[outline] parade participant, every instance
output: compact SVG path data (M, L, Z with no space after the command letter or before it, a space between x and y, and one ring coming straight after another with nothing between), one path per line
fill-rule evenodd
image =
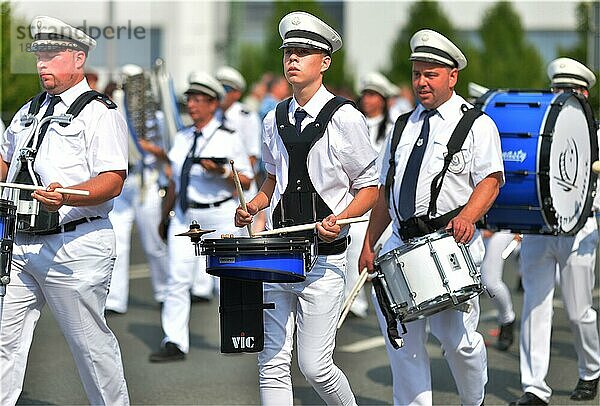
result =
M316 227L318 235L318 256L305 281L296 283L264 283L264 301L276 303L276 308L265 312L265 345L258 358L261 402L268 405L292 404L291 360L294 333L297 341L299 369L326 404L354 405L356 401L346 377L333 361L337 320L340 314L344 291L348 227L336 224L337 220L362 215L370 209L376 198L377 189L376 154L370 144L364 116L356 109L327 91L323 85L323 76L332 62L331 54L341 48L342 40L338 33L319 19L305 12L291 12L280 21L279 30L282 40L284 74L293 88L293 97L280 103L264 120L263 157L268 175L259 192L247 205L248 212L238 207L235 218L238 228L250 224L254 214L269 207L268 229L292 223L299 224L323 219ZM323 114L330 112L332 118L323 120Z
M502 254L509 244L515 240L519 241L521 239L520 235L516 235L506 231L492 232L488 230L482 230L485 241L485 255L480 267L482 282L489 293L491 301L498 311L498 322L499 324L496 348L502 351L508 351L514 340L514 324L516 316L513 307L510 291L502 279L504 264L504 260Z
M600 345L596 311L593 307L594 270L598 235L596 220L591 215L581 230L574 236L524 235L521 248L521 275L524 292L524 300L521 321L520 348L520 363L521 381L524 394L511 405L544 405L549 403L552 391L545 380L549 366L554 292L556 280L555 274L558 269L562 297L574 337L574 344L577 355L579 379L570 397L574 401L592 400L596 397L600 370ZM549 63L547 71L553 92L574 91L588 97L588 91L596 82L595 74L584 65L570 58L559 58ZM592 206L596 212L600 209L598 192Z
M225 95L221 103L221 107L223 111L222 118L223 124L229 128L236 131L241 137L242 142L247 151L251 163L255 173L255 179L252 183L249 190L245 194L247 198L253 197L259 188L256 183L256 179L259 169L262 130L261 121L257 113L251 111L239 101L246 87L246 83L243 77L237 70L227 66L221 68L217 71L216 76L225 89ZM260 215L260 219L256 219L252 226L254 232L256 232L264 230L265 220L264 215Z
M145 109L142 127L136 130L144 133L135 134L134 116L143 116L138 112L131 112L127 107L130 123L130 136L132 140L130 147L128 177L124 184L121 194L115 199L113 210L108 214L115 231L117 255L110 289L106 304L107 313L125 314L128 310L130 254L132 241L132 231L134 223L147 261L150 273L154 299L159 303L165 302L168 260L166 244L158 233L162 203L160 179L164 174L166 154L164 150L162 112L149 109L143 95L135 95L143 102L136 108ZM124 91L128 92L127 85L128 79L146 81L143 70L140 66L129 64L121 68L124 78ZM131 94L125 100L133 98Z
M274 109L279 102L290 96L290 86L285 76L281 75L274 75L267 83L267 93L262 100L259 112L260 119L263 121L267 113Z
M360 96L358 103L360 111L365 115L371 143L376 151L380 151L386 136L393 127L393 123L389 120L387 103L388 97L393 94L395 86L384 76L377 72L370 72L361 79L359 92ZM347 259L347 277L345 293L345 297L351 294L352 289L359 279L358 261L362 247L368 223L358 223L351 226L349 234L351 241L348 248ZM350 311L353 315L362 318L367 316L368 300L365 290L361 289L351 304Z
M194 273L201 273L203 291L198 293L207 301L213 297L214 277L206 273L206 260L204 256L195 256L188 239L175 235L188 231L191 222L195 220L205 229L215 229L217 235L237 232L231 215L237 205L233 197L234 181L229 161L234 160L242 187L247 190L253 177L252 169L246 152L237 133L221 125L214 115L224 94L223 86L212 76L204 72L195 72L190 75L187 96L187 106L194 125L178 133L169 154L172 170L173 182L167 195L177 197L163 208L161 230L170 217L167 237L168 241L169 273L166 299L161 313L162 327L165 334L160 350L150 356L150 362L159 362L183 360L189 349L190 290L193 283Z
M43 307L47 303L68 343L90 404L127 405L129 400L118 341L105 322L104 309L115 258L115 240L108 214L112 207L112 199L120 193L127 171L127 130L125 121L112 102L98 93L93 93L84 77L84 67L88 54L96 45L96 41L81 31L53 17L35 17L30 26L33 41L30 48L36 55L38 73L45 92L35 97L18 111L4 135L0 147L0 172L2 180L13 181L21 169L20 148L28 144L37 151L34 161L34 171L46 189L33 192L30 196L40 203L48 217L58 217L58 227L44 229L36 226L16 233L13 249L11 282L7 289L0 333L0 405L15 405L22 390L28 354L36 325ZM89 95L93 96L66 127L57 122L41 126L37 146L33 145L32 131L20 119L29 112L37 118L65 113ZM89 190L89 196L64 195L54 190L63 187Z
M389 175L392 179L388 201L385 187L381 187L378 200L372 211L358 268L366 267L370 273L374 271L374 245L393 218L393 234L383 247L382 254L405 244L410 239L441 229L451 231L456 242L468 244L475 262L479 264L483 256L483 242L474 225L490 208L504 180L499 133L493 121L485 115L477 117L468 132L460 150L454 156L443 179L437 199L431 197L431 183L443 169L447 145L454 130L470 105L454 91L459 72L467 63L465 56L450 40L435 31L424 29L414 34L410 41L413 91L420 104L413 112L399 118L408 120L393 156L390 148L391 142L386 144L380 181L384 186ZM482 336L476 330L479 317L479 303L476 297L469 301L470 311L448 309L425 318L406 323L407 333L403 335L404 344L403 348L395 349L387 334L387 326L380 307L376 305L376 311L385 339L392 370L394 404L432 404L430 364L426 348L428 323L431 332L440 342L446 359L452 372L462 404L482 405L487 379L486 350ZM395 162L395 170L388 175L391 162Z

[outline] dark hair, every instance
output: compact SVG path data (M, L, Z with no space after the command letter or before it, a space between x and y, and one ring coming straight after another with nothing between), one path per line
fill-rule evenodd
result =
M379 124L377 129L377 133L376 140L378 142L383 141L386 135L386 128L389 120L390 121L388 105L388 99L382 95L378 92L373 92L380 96L383 101L383 109L382 114L384 118ZM357 104L360 108L361 105L362 93L357 100ZM361 111L362 113L362 108Z

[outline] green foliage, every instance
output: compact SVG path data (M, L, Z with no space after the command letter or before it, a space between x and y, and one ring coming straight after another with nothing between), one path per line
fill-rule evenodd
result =
M251 46L247 44L242 46L241 53L252 56L248 59L241 57L240 70L249 83L258 80L263 72L273 72L280 75L283 71L283 53L279 48L282 42L278 28L281 18L292 11L305 11L318 17L338 31L336 26L315 1L278 1L274 3L272 17L266 21L266 30L267 36L263 46ZM324 78L324 82L330 90L346 88L352 88L353 76L344 62L345 58L343 47L332 56L332 63Z
M592 4L591 2L584 2L577 4L576 11L578 26L577 25L578 42L571 48L567 48L559 47L557 51L558 55L562 57L568 57L586 64L588 48L588 35L592 28L590 22L593 15ZM598 84L591 88L588 100L589 100L596 115L596 118L600 117L600 84ZM600 71L596 71L595 74L597 78L600 78Z
M509 2L500 2L493 5L485 14L479 32L483 45L481 60L483 64L481 74L481 83L490 88L547 88L547 82L545 75L545 67L541 57L535 47L526 41L525 34L520 17Z
M28 27L29 23L17 17L12 15L10 4L9 2L1 2L0 7L0 54L2 70L0 81L0 109L3 121L7 124L19 108L30 98L40 91L40 87L37 74L31 73L18 73L35 69L35 60L32 55L24 53L19 49L11 49L11 36L15 33L10 29L17 26ZM27 66L27 69L21 70L19 66Z
M387 77L394 83L402 84L411 83L412 62L408 61L411 53L409 42L414 33L422 29L431 29L441 33L447 37L453 39L456 37L454 29L438 3L430 1L421 1L412 4L408 12L407 23L399 32L396 39L393 44L390 57L391 65L389 69L385 72Z

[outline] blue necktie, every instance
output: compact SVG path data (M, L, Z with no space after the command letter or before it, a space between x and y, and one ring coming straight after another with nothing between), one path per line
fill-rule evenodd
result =
M438 111L434 110L426 110L421 113L424 118L420 134L413 148L407 163L401 185L399 203L399 212L403 220L406 220L414 215L415 211L415 206L416 190L419 173L428 142L430 125L428 120Z
M202 132L198 131L194 131L194 138L192 146L189 151L182 167L180 181L180 186L179 199L180 207L183 213L185 213L188 207L187 189L189 184L190 171L193 164L193 160L197 142L198 138L202 136Z
M49 116L53 115L55 106L61 101L61 96L50 96L50 101L48 106L42 118L42 119ZM50 121L45 122L40 129L36 147L35 147L38 151L41 144L45 134L50 124ZM32 143L33 137L30 142Z
M295 124L295 128L298 135L300 135L301 131L301 124L302 122L306 117L308 113L304 110L297 108L294 114Z

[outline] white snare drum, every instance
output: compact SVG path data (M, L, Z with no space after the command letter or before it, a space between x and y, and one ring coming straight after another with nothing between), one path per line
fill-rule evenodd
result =
M391 251L376 259L374 264L390 304L391 310L401 322L408 322L431 315L446 309L457 306L484 291L480 281L480 274L467 247L463 244L457 244L452 236L445 232L437 232L412 240L404 246Z

